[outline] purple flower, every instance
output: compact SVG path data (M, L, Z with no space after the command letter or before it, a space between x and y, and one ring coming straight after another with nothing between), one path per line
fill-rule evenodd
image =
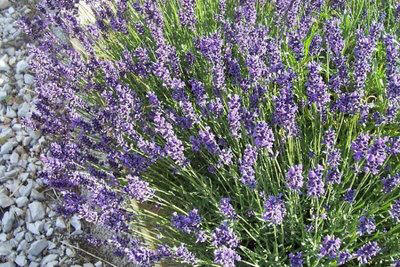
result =
M227 222L223 222L222 224L215 229L212 233L212 245L218 247L225 246L231 248L236 248L239 244L239 240L237 236L233 230L228 226Z
M302 267L303 265L303 259L302 252L298 252L296 253L290 253L289 255L290 263L291 267Z
M324 137L323 144L325 145L328 151L329 151L334 147L336 140L336 133L334 129L330 128L325 132Z
M341 159L341 155L339 149L333 149L332 151L328 153L327 157L327 161L328 165L332 168L337 168L339 166Z
M321 68L316 62L311 62L308 66L309 70L308 79L305 85L309 104L315 103L318 111L322 113L325 109L326 105L330 102L330 95L328 91L327 87L320 75Z
M125 191L136 200L140 202L144 202L149 200L154 194L155 190L149 187L149 183L140 179L139 177L135 176L130 176L130 175L127 177L128 183L124 188Z
M371 259L378 254L381 250L377 242L373 241L375 242L369 242L363 246L359 249L357 251L355 256L357 257L358 261L362 264L367 264L369 261Z
M248 144L247 144L246 148L243 154L243 158L241 159L240 168L240 172L242 176L241 178L241 182L245 185L252 189L254 189L256 186L255 173L254 166L256 162L257 158L257 153L256 149L252 146Z
M168 156L169 156L179 165L183 165L188 161L183 153L184 149L182 141L178 139L174 132L171 124L167 122L165 118L157 111L154 117L154 123L158 126L154 128L156 132L161 134L161 135L166 141L165 150Z
M272 130L268 125L266 122L258 122L253 132L253 137L256 147L261 148L267 148L268 151L272 151L272 147L275 139L274 134Z
M189 212L188 216L182 215L175 212L173 214L171 221L172 226L177 229L189 234L195 232L199 231L201 221L202 219L199 215L197 209L194 209Z
M193 253L188 250L185 244L181 244L176 250L174 254L174 257L179 261L183 263L191 264L193 265L197 263L198 261Z
M344 264L350 260L352 259L352 255L349 251L345 250L347 251L343 251L339 253L338 262L339 265L343 265Z
M221 52L223 44L223 40L217 35L219 34L213 34L212 36L208 37L204 37L197 41L196 46L197 49L209 60L214 63L219 61L221 56Z
M237 215L231 203L230 202L230 198L222 198L219 203L219 209L220 211L226 218L231 219L236 219Z
M241 259L240 255L237 254L236 251L231 248L223 246L224 247L217 248L214 252L214 263L221 265L224 267L232 267L236 266L235 263L236 261L240 261Z
M366 157L366 165L365 170L366 172L370 171L371 173L376 175L379 171L379 169L383 164L387 156L387 152L386 154L387 148L386 143L388 140L387 136L383 138L380 138L376 139L373 145L369 148L365 157Z
M340 184L342 175L340 171L336 168L332 169L330 169L328 170L326 180L328 184Z
M393 205L392 203L391 210L389 212L391 217L397 221L398 222L400 222L400 199L399 199L395 201Z
M276 225L281 225L286 214L286 210L284 201L281 198L281 194L277 197L273 196L269 196L268 200L266 200L264 204L264 208L265 212L263 214L263 219L271 224Z
M309 172L308 177L308 181L307 185L308 189L308 196L316 197L320 197L325 193L324 184L323 179L322 181L323 172L324 168L320 165L317 165L317 167Z
M181 8L181 9L179 13L180 20L182 25L187 26L193 28L196 22L195 10L195 0L180 0Z
M229 95L228 109L229 107L228 116L229 126L230 126L232 137L236 138L240 137L240 128L241 124L240 123L241 117L240 112L241 104L239 95L231 95L230 97Z
M352 142L351 147L352 151L353 150L354 155L353 157L355 161L359 161L367 155L368 149L369 141L371 137L368 134L362 133Z
M372 218L368 218L365 216L361 216L359 220L359 223L358 232L361 236L366 234L370 234L374 232L376 229L375 220Z
M319 54L321 50L322 42L323 41L321 36L317 34L313 38L310 45L309 50L310 55L315 56Z
M217 154L219 150L219 148L214 135L211 131L211 128L208 126L206 126L204 130L200 130L199 133L199 138L204 145L210 153L215 154Z
M291 72L286 72L279 77L277 83L282 87L278 96L274 98L275 109L273 116L273 123L277 124L282 127L287 131L290 136L298 135L298 127L296 121L296 115L299 107L295 104L292 88L292 81L294 78L294 74Z
M383 178L382 180L383 188L383 192L387 194L393 191L396 187L400 185L400 173L398 173L393 176L389 175L388 176L387 178Z
M286 178L287 186L292 190L299 192L301 189L303 185L303 173L302 175L303 169L303 167L300 163L299 165L295 165L289 168L288 173L287 171Z
M396 260L393 262L393 267L400 267L400 259ZM400 8L400 5L399 6Z
M335 259L337 256L340 248L341 242L341 240L333 235L326 235L321 245L320 252L321 257L327 256L328 257L331 259Z
M348 189L345 194L344 193L343 199L348 202L351 203L353 202L355 198L356 192L354 189Z

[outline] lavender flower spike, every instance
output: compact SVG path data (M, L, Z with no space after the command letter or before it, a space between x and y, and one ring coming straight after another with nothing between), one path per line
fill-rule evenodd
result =
M303 181L303 176L302 171L303 173L303 168L302 164L298 164L300 165L297 165L290 167L286 175L286 177L287 187L294 191L300 192L304 182Z

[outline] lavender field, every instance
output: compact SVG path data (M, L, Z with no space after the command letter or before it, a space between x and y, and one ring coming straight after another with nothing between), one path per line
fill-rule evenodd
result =
M87 227L82 230L82 241L92 248L92 256L105 259L104 250L108 250L106 266L385 266L400 266L400 23L400 2L393 0L45 0L35 3L35 11L20 17L18 25L35 45L29 46L30 65L34 78L35 97L32 114L24 120L24 127L40 132L46 138L39 158L42 166L36 178L57 195L57 204L52 211L66 220L73 218L103 229L103 234L92 235Z

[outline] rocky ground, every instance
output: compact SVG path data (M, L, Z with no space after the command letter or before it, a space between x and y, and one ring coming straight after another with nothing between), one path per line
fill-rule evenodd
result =
M32 11L20 1L15 4L8 0L0 0L0 267L13 266L85 266L107 266L99 258L88 256L84 250L78 248L79 236L83 233L81 221L76 217L65 219L54 212L54 206L57 201L57 195L52 189L46 189L36 175L42 166L39 157L41 151L41 146L45 141L44 137L24 125L23 120L30 116L34 99L34 92L33 88L34 78L30 73L26 39L17 26L16 22L20 16ZM94 263L89 263L90 259Z

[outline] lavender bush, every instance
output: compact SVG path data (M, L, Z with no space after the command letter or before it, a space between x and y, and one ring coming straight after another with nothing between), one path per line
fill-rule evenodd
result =
M48 185L60 191L64 200L58 211L68 216L78 214L86 220L109 228L115 234L112 239L102 241L114 248L116 254L142 266L151 266L158 262L178 262L199 266L325 266L371 264L382 266L399 265L400 251L400 129L399 125L400 83L398 33L399 8L394 0L303 1L293 0L237 0L233 1L179 0L142 0L85 0L94 17L94 22L83 25L78 18L78 9L83 0L47 0L38 4L38 15L22 21L27 34L39 41L39 46L32 49L38 99L30 125L49 135L48 152L41 156L45 166L41 176Z

